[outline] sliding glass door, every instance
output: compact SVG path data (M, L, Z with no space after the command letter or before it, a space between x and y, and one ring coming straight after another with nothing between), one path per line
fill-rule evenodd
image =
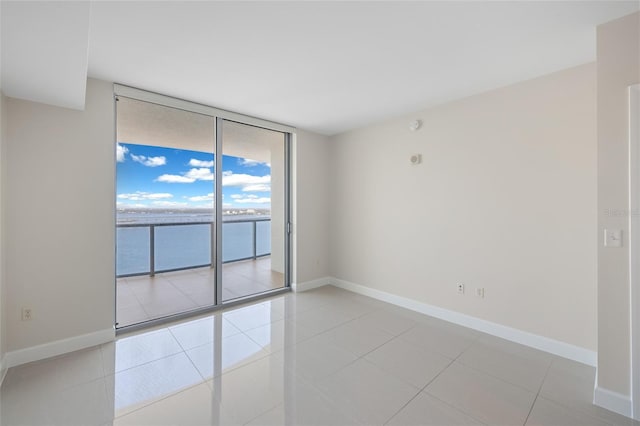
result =
M124 96L117 96L116 197L117 205L116 326L120 328L192 312L198 312L235 300L288 286L288 163L287 158L289 134L224 119L212 115Z
M285 149L287 136L283 133L218 118L217 133L221 141L222 163L221 191L222 207L218 213L222 222L221 243L223 250L222 259L221 290L222 301L226 301L285 287L286 257L286 236L285 223L287 206Z
M117 326L121 327L215 305L214 219L215 161L214 118L204 115L120 96L117 101L117 232Z

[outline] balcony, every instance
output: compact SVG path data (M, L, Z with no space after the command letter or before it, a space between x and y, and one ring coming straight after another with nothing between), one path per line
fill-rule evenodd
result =
M214 244L214 222L170 222L166 223L117 224L117 278L139 275L148 275L153 276L158 273L198 268L214 264L212 248ZM222 262L227 263L256 258L270 255L271 245L271 218L246 219L224 220L223 225L223 245Z
M195 222L150 223L119 224L117 228L117 328L213 305L215 301L215 270L212 255L214 222ZM274 270L271 260L271 222L269 217L223 221L222 282L222 297L225 301L284 287L284 274Z

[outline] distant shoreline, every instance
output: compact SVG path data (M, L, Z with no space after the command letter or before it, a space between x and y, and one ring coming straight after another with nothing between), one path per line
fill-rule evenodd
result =
M118 214L125 213L150 214L213 214L214 209L206 208L137 208L119 207L116 209ZM223 214L241 214L264 215L270 215L270 209L258 208L229 208L225 207L223 210Z
M214 209L198 208L171 209L163 208L117 208L116 220L118 225L133 224L167 223L172 222L178 223L201 222L214 222ZM241 219L258 218L270 218L271 213L269 209L252 209L224 208L222 214L225 221L235 218Z

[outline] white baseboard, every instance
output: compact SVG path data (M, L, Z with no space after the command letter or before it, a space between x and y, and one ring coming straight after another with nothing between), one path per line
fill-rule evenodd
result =
M330 278L331 284L337 287L373 298L434 317L521 344L595 367L597 363L597 352L556 340L481 319L468 315L424 303L411 299L374 289L358 284L335 278Z
M111 328L95 332L43 344L6 353L3 367L7 368L60 355L82 349L113 341L115 338L115 329Z
M300 292L309 290L327 285L330 285L332 281L330 277L325 277L301 283L292 283L291 286L292 290L296 292Z
M630 396L625 395L606 389L599 387L596 379L596 386L595 384L593 404L599 406L608 410L630 418L632 417L632 402Z

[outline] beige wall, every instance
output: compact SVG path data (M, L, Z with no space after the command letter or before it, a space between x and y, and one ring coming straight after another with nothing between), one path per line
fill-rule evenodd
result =
M7 256L7 351L14 351L84 334L98 332L113 327L114 303L114 180L115 176L113 94L111 83L89 79L86 111L77 111L7 98L5 127L7 131L4 176L6 201L3 215L9 225L6 234ZM300 219L293 224L300 241L294 251L298 262L293 280L306 281L328 276L327 231L327 192L326 177L328 138L300 130L294 151L294 162L303 173L299 174L293 192ZM25 323L20 318L22 306L33 308L33 320Z
M630 395L630 341L629 282L628 245L622 248L603 248L603 229L622 229L626 238L628 234L628 123L628 86L640 82L640 14L636 13L599 26L597 31L598 137L598 320L598 386L625 395ZM606 214L613 211L617 214Z
M0 382L6 368L4 364L4 358L6 350L6 321L4 317L5 311L5 277L4 279L6 269L4 260L5 256L4 237L5 231L5 227L4 223L5 217L4 211L5 207L4 196L5 192L4 188L6 183L5 174L6 170L5 161L5 146L6 118L5 97L0 91Z
M330 138L299 130L294 142L294 282L302 283L333 276L591 349L596 348L596 241L593 231L596 226L595 64L589 64ZM7 258L7 349L11 351L112 327L114 272L114 154L112 84L89 79L86 111L80 112L8 98L5 207ZM35 319L27 323L19 320L21 306L32 307ZM415 133L407 129L410 119L421 118L425 126ZM409 154L423 154L423 165L409 166ZM457 296L454 283L461 281L468 287L466 296ZM485 287L487 297L478 300L473 294L474 287Z
M5 297L4 282L5 284L4 275L5 271L4 264L4 200L4 191L3 189L5 181L4 174L5 169L4 164L4 143L5 121L4 94L0 90L0 385L6 371L6 366L4 365L6 346L5 342L6 336L6 322L4 318L5 308L4 310ZM2 68L0 63L0 71ZM2 56L0 51L0 58Z
M327 137L313 133L299 130L294 141L292 153L293 160L292 181L292 188L294 208L293 227L293 251L295 260L292 281L299 284L327 277L329 273L328 248L328 213L330 206L328 181L330 172L329 147L329 141Z
M332 275L337 278L593 350L596 350L596 139L596 65L588 64L332 137L329 174L331 178L330 261ZM408 129L410 121L417 118L423 120L423 127L414 133ZM409 156L421 152L423 164L410 166ZM465 283L466 294L462 296L455 291L457 282ZM484 299L474 296L477 287L486 289Z
M4 154L6 162L4 194L5 235L7 351L13 351L49 342L112 328L114 313L114 226L114 177L115 169L113 89L111 83L88 80L86 110L78 111L7 98L7 129ZM27 322L21 321L21 307L32 307L33 319Z

